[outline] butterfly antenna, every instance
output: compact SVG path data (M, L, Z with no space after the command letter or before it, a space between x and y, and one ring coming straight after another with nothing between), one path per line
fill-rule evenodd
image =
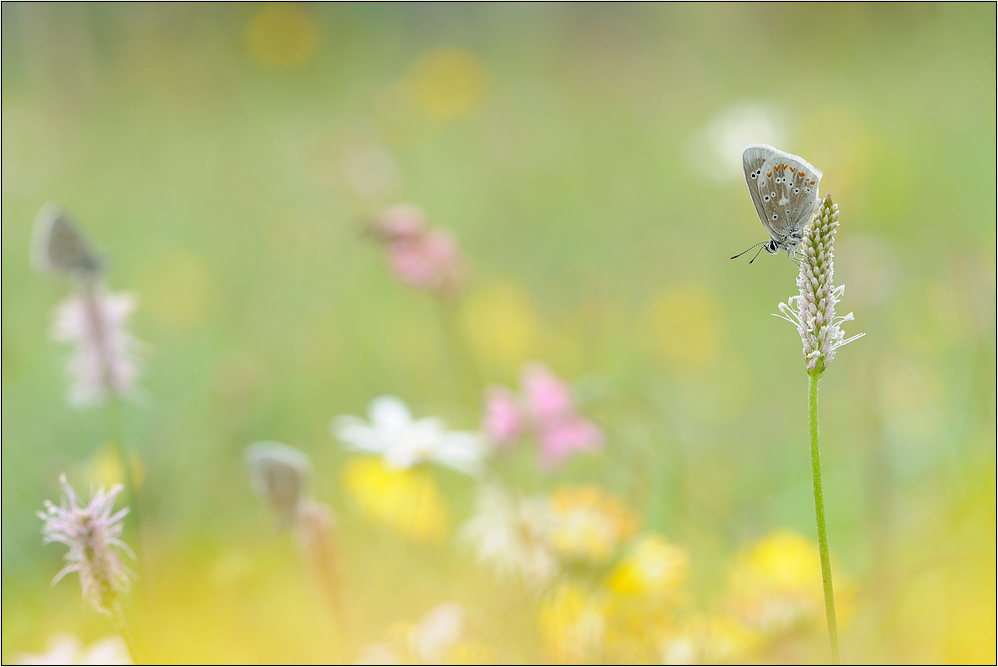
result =
M753 263L755 260L757 258L764 248L760 248L755 255L752 260L750 260L749 264Z
M755 244L744 251L730 258L731 259L735 259L745 254L751 250L761 245L768 243L768 241L764 241L759 243ZM757 254L756 256L758 256L758 252ZM754 257L753 259L752 261L754 261ZM761 253L761 248L760 251Z

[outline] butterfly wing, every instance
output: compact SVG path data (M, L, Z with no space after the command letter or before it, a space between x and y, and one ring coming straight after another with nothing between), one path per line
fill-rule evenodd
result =
M36 219L35 226L36 242L35 261L38 268L57 273L77 273L87 275L99 273L102 267L102 262L89 243L61 207L51 202L43 208Z
M770 146L759 144L755 144L746 147L743 152L743 168L746 181L752 200L760 219L765 223L766 213L762 205L762 201L758 184L758 180L762 173L762 168L767 160L780 152Z
M759 169L757 180L758 201L757 208L761 207L763 213L760 217L769 234L782 246L786 241L795 246L803 228L809 222L818 202L818 188L822 173L800 157L777 150Z

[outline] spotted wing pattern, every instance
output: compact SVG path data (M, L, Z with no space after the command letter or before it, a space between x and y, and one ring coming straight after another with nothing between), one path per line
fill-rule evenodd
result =
M782 249L793 249L801 238L804 226L808 223L818 204L818 188L822 173L798 156L776 151L757 171L756 183L759 205L763 212L761 219L770 235Z
M36 222L37 243L36 254L36 261L41 268L58 273L75 273L89 275L99 273L102 267L102 261L59 205L49 204L41 211Z
M744 173L749 192L760 220L765 220L766 213L763 207L760 191L758 187L758 179L762 172L762 168L767 160L780 152L770 146L758 144L754 144L745 148L743 152L743 165Z

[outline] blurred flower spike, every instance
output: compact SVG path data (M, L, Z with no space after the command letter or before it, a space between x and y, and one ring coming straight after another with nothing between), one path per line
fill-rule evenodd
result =
M382 244L385 249L390 270L403 282L413 287L444 297L456 297L462 292L466 281L465 261L454 239L442 229L428 227L423 212L414 206L400 205L384 211L368 224L367 231L376 240Z
M835 307L844 293L845 286L833 286L835 233L838 226L838 206L833 203L830 196L825 197L805 235L801 245L803 257L800 263L800 271L797 283L801 293L778 305L782 317L796 326L802 339L808 375L820 375L834 358L837 349L865 335L861 333L846 339L840 323L854 319L852 312L838 318L835 313Z
M65 557L67 564L54 578L53 585L72 571L79 574L84 600L100 613L110 615L118 594L128 590L130 583L126 569L112 547L123 550L134 559L134 555L125 543L120 540L123 528L122 520L129 513L127 508L111 514L117 496L124 488L118 484L105 493L103 487L93 494L89 504L82 508L73 489L68 483L64 475L60 475L60 483L65 494L60 507L45 501L45 511L37 514L45 522L42 529L43 543L59 542L70 548Z
M69 398L72 405L80 407L103 403L113 396L126 396L132 393L138 373L134 360L134 352L138 342L124 328L125 322L135 307L135 297L130 294L110 294L95 285L86 291L63 302L57 309L52 334L55 340L77 345L67 365L67 374L71 379Z
M354 416L347 415L334 418L330 426L333 436L345 443L348 449L381 456L389 468L406 469L425 462L437 463L475 477L481 477L485 471L485 461L489 448L483 437L478 432L447 431L442 421L435 418L413 419L411 412L404 402L393 396L382 396L371 402L369 409L369 422Z
M493 443L501 447L511 446L521 435L530 433L539 443L541 464L549 470L559 465L575 451L598 451L603 447L605 440L603 431L593 423L581 417L578 413L570 387L541 364L532 362L524 368L521 381L523 394L522 399L503 387L491 387L486 390L485 416L483 420L483 429Z
M104 263L64 210L57 203L51 202L43 207L35 221L32 260L37 270L72 277L76 293L57 308L51 333L55 340L77 345L66 368L71 381L69 396L70 403L79 408L103 403L112 397L130 395L133 391L138 372L135 362L135 352L139 342L125 330L125 323L135 307L135 297L130 294L113 294L106 291L99 281Z

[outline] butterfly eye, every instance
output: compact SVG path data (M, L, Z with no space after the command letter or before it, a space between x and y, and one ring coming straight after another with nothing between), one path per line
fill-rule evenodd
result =
M766 195L768 196L764 196L764 201L769 201L770 197L770 196Z
M751 176L751 178L755 179L757 178L757 174L756 173L752 173Z
M794 194L798 194L800 193L800 189L799 188L795 188L794 190Z
M773 220L777 220L778 219L778 215L777 214L773 214L772 218Z

